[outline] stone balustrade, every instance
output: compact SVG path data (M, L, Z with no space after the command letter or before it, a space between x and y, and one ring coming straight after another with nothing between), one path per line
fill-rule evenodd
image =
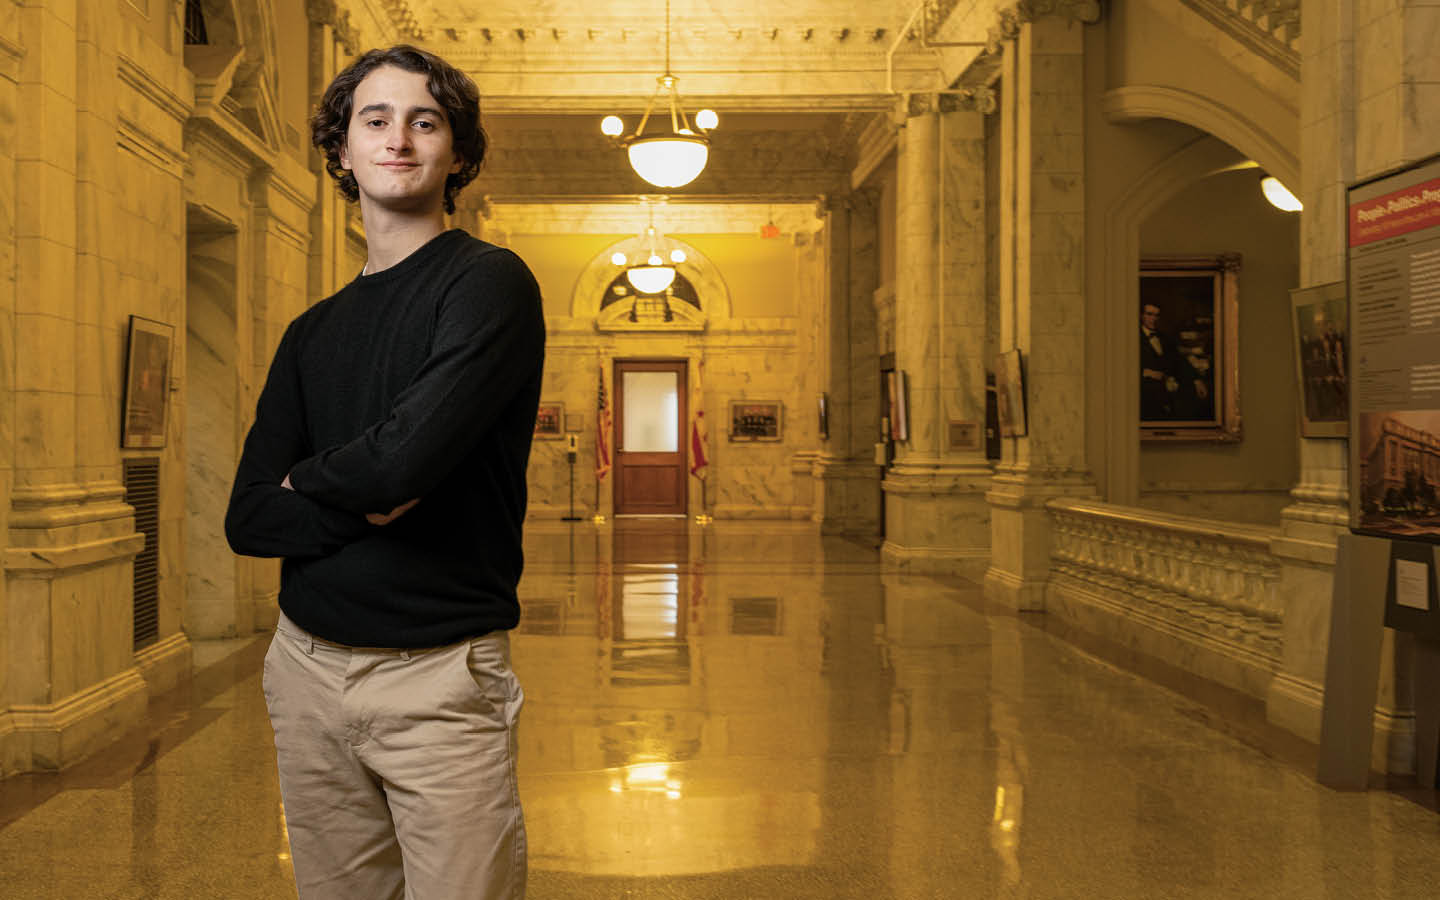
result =
M1280 564L1270 551L1271 541L1281 535L1278 530L1173 515L1091 501L1060 498L1046 503L1054 527L1051 557L1051 594L1100 608L1130 623L1118 633L1133 635L1133 622L1149 626L1149 631L1165 636L1165 648L1129 637L1123 642L1173 661L1175 647L1182 646L1226 664L1212 674L1224 683L1253 692L1280 664L1282 610L1279 596Z

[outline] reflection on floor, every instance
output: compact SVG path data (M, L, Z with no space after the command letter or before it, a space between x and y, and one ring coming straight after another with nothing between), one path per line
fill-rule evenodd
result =
M529 532L524 621L512 647L528 699L520 730L522 793L531 834L531 898L1426 897L1440 884L1440 831L1434 811L1394 792L1340 794L1318 787L1306 773L1216 729L1196 703L1098 660L1023 618L987 608L973 583L883 573L875 548L788 525L627 521L611 527L534 525ZM265 637L199 650L214 659L189 685L155 705L149 729L70 772L0 781L0 894L8 898L277 898L294 894L259 678Z

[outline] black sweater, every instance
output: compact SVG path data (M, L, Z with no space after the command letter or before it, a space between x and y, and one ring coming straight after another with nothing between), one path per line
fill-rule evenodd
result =
M514 254L453 229L435 238L399 263L374 275L361 276L293 321L280 342L243 449L225 522L227 538L237 554L284 558L279 605L294 622L324 639L356 646L417 648L442 645L518 624L517 587L522 568L521 530L526 508L526 470L539 398L545 335L539 289L527 266ZM384 513L416 497L420 503L389 524L375 527L363 515ZM288 472L294 491L281 486Z

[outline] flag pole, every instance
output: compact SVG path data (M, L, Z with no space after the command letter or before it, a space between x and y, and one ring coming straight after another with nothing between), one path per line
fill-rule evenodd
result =
M596 456L595 499L593 523L599 525L605 523L606 517L601 511L601 482L610 469L610 442L609 427L610 423L609 398L605 383L605 364L602 359L599 366L596 424Z

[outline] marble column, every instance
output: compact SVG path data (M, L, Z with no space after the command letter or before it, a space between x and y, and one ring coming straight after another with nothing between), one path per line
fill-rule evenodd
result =
M1002 440L1002 459L987 498L992 508L992 560L984 579L986 596L1017 609L1042 610L1050 556L1050 525L1045 503L1056 496L1093 495L1094 487L1085 455L1083 244L1084 240L1083 27L1080 21L1057 16L1017 24L1016 33L1003 44L1001 101L1002 143L1000 218L1000 351L1019 348L1024 368L1027 434Z
M881 552L887 561L915 569L981 575L989 558L990 526L985 494L993 471L983 452L986 350L984 121L971 100L964 109L954 95L912 95L899 139L897 192L896 367L908 381L908 438L896 442L895 460L885 477L886 540ZM969 443L952 441L952 430L968 431Z
M1311 287L1344 280L1347 246L1346 185L1427 156L1440 146L1440 119L1424 113L1440 102L1440 64L1430 50L1440 29L1440 6L1413 4L1334 4L1320 0L1302 0L1305 34L1301 89L1301 287ZM1273 548L1283 564L1280 592L1284 610L1283 659L1266 701L1270 720L1310 740L1318 741L1336 540L1348 527L1348 441L1299 438L1300 478L1291 493L1293 503L1282 512L1283 536ZM1377 705L1373 767L1382 771L1408 771L1413 759L1413 725L1406 695L1409 674L1408 643L1387 638L1382 666L1395 677L1384 677Z
M320 188L318 199L310 213L310 247L308 287L310 297L315 301L328 297L353 277L346 252L347 228L346 202L335 187L335 182L325 170L322 157L318 153L311 155L311 169ZM310 23L309 44L309 107L316 108L330 82L353 54L357 41L346 14L340 11L335 0L307 0L306 9Z
M873 460L874 422L878 421L877 364L872 297L878 277L876 198L873 191L861 190L828 201L825 219L828 277L821 340L821 387L827 402L828 436L822 436L811 474L815 480L814 519L825 534L875 535L879 530L880 470Z
M115 62L104 45L114 38L113 3L32 3L18 9L18 44L26 50L18 70L17 132L30 138L16 142L15 184L22 185L15 210L14 445L0 624L0 774L67 766L142 719L148 695L132 646L131 574L134 557L143 544L119 481L118 427L101 446L104 416L96 423L106 345L96 319L98 220L104 157L115 154L114 103L105 86L114 80Z

